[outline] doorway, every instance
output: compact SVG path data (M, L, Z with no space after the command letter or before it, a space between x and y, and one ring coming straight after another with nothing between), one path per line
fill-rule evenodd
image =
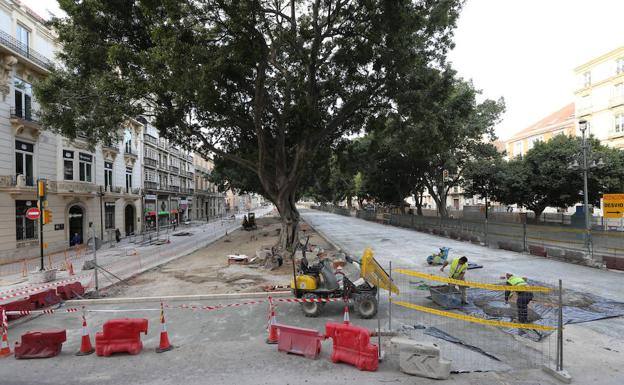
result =
M75 205L69 208L69 240L70 246L84 243L84 235L83 231L84 227L84 210L79 206ZM78 235L76 238L76 233Z
M134 231L135 213L133 205L129 204L125 206L125 228L126 236L134 235Z

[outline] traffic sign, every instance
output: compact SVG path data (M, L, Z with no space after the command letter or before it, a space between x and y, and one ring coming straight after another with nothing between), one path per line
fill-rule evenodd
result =
M624 194L603 194L603 216L606 218L624 218Z
M26 212L26 218L32 220L36 220L39 218L41 213L39 209L37 208L29 208Z

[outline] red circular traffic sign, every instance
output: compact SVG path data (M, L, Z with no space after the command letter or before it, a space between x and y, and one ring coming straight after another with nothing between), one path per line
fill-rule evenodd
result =
M35 220L39 218L41 213L39 209L37 208L31 208L26 211L26 218L31 220Z

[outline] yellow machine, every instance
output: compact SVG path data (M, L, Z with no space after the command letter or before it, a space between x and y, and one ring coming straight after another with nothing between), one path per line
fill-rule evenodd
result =
M328 298L346 298L355 301L355 309L361 318L372 318L377 312L377 287L399 294L399 290L385 271L374 258L372 250L368 247L364 252L361 261L357 261L347 256L346 261L358 267L360 272L360 278L354 281L349 280L342 272L334 272L325 259L314 265L309 265L304 250L299 272L291 282L291 286L297 298L311 299ZM311 317L317 317L326 303L320 302L306 302L301 304L305 315Z

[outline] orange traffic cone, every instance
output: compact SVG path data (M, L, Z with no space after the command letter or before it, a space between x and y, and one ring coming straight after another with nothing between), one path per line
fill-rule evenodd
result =
M173 349L173 345L171 345L168 338L168 334L165 321L163 304L161 302L161 312L160 316L161 322L160 342L159 346L156 350L157 353L160 353L171 350Z
M95 351L91 344L89 332L87 327L86 318L83 314L82 335L82 337L80 350L75 354L78 356L82 356L91 354Z
M277 344L278 342L278 330L276 326L277 323L276 318L275 312L275 308L271 303L271 311L270 315L268 328L269 334L267 340L266 338L266 343L269 344Z
M344 312L343 319L344 324L349 324L350 322L349 309L348 302L345 306Z
M1 314L2 312L2 317L0 317L0 323L1 321L0 327L2 335L0 345L0 358L9 357L12 353L8 341L8 322L6 314L4 309L0 309Z

